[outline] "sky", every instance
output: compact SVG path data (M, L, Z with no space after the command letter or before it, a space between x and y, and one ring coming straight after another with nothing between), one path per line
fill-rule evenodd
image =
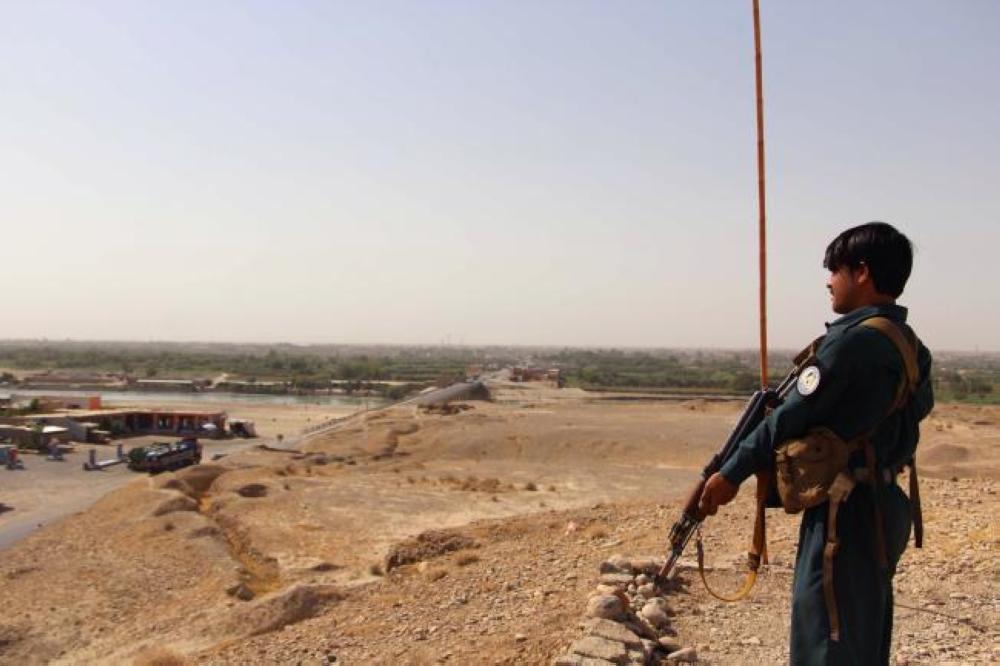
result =
M758 343L756 153L751 2L668 1L174 2L8 2L0 3L0 226L3 242L0 338L680 347L754 348ZM1000 39L1000 3L989 0L812 3L762 0L768 215L769 339L773 348L801 348L832 320L821 257L827 243L846 227L876 219L896 224L916 246L914 273L901 300L918 334L931 349L1000 351Z

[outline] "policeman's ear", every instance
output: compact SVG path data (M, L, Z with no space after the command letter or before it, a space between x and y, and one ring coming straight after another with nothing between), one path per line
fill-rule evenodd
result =
M858 265L851 273L854 281L858 286L862 287L868 284L872 284L874 286L872 277L869 266L865 262L861 261Z

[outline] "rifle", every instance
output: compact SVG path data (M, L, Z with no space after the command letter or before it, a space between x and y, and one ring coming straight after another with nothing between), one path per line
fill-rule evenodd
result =
M728 438L703 469L700 479L688 497L681 516L673 525L668 538L669 546L669 556L656 577L663 581L673 568L690 540L706 517L699 510L699 502L707 480L723 466L735 452L740 442L760 424L769 410L779 406L793 386L806 359L804 352L796 361L795 367L776 388L757 389L752 395ZM760 559L761 551L751 555L751 569L755 572ZM758 479L758 493L766 492ZM702 557L699 543L699 563ZM763 540L763 524L760 531ZM761 542L759 550L765 549ZM764 516L760 512L759 521ZM749 591L749 585L744 590Z

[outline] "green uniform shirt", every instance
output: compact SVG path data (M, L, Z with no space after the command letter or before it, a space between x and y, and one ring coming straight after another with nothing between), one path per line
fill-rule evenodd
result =
M827 325L827 333L816 353L816 363L821 373L820 385L808 396L801 395L796 388L791 390L785 401L739 444L737 451L722 467L721 473L730 483L739 484L755 472L773 465L775 447L785 440L803 435L811 427L825 425L847 441L868 431L885 419L876 432L873 441L880 466L896 468L906 462L913 454L919 437L919 422L933 408L933 394L930 381L931 355L922 344L918 345L919 383L913 396L904 408L885 418L905 373L902 359L889 337L875 329L857 325L866 319L877 316L886 317L905 327L907 309L896 304L860 308Z

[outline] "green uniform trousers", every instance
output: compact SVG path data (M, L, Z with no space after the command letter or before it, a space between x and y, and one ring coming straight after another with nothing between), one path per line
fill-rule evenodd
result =
M806 511L802 519L793 587L790 653L792 666L883 666L889 664L893 609L892 576L909 539L912 521L909 499L895 483L880 490L889 571L882 571L877 560L874 540L873 489L868 485L858 484L838 511L837 523L840 546L834 561L834 585L840 623L840 641L832 641L822 582L823 555L827 531L828 507L826 503Z

